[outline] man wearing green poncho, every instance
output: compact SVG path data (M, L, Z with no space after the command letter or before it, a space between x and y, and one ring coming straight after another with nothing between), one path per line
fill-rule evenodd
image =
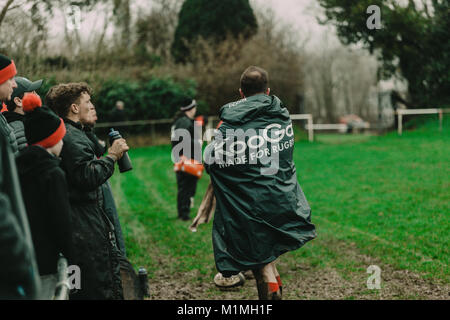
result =
M295 165L293 161L294 135L289 113L278 97L269 95L267 71L257 67L249 67L241 76L241 100L223 106L220 111L220 118L223 122L219 128L214 141L205 150L205 167L211 178L216 204L212 235L216 267L225 278L232 277L244 270L252 270L256 280L259 299L281 299L281 280L274 262L283 253L297 249L316 237L315 227L311 222L311 210L297 180Z

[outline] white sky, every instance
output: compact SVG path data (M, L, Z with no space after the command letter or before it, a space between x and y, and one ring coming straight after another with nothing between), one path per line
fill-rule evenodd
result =
M287 24L291 24L298 30L299 36L299 41L304 40L307 35L310 38L307 44L307 48L313 47L323 40L324 34L328 34L328 40L336 39L335 33L333 28L329 26L322 26L317 22L316 15L321 13L321 9L316 0L249 0L254 9L270 7L274 10L281 23ZM94 35L93 30L101 31L102 26L104 19L104 14L101 12L92 12L82 16L81 33L84 38L88 38ZM50 39L55 39L55 43L59 37L63 35L63 26L64 22L63 13L61 12L56 14L52 22L51 35ZM133 0L134 10L139 10L151 8L151 0Z
M321 14L322 10L317 1L315 0L250 0L253 7L255 8L259 6L272 8L283 22L292 24L297 28L299 32L308 33L314 38L318 38L324 33L329 32L334 29L318 24L316 16Z

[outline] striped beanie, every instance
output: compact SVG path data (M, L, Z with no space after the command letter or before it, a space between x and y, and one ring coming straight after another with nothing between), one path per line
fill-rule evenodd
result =
M182 103L182 105L180 109L182 111L186 111L190 110L195 107L197 106L197 101L190 98L186 98Z
M25 135L29 145L38 145L45 148L49 148L55 145L64 137L66 130L63 120L47 107L42 107L42 102L39 96L33 93L26 93L22 100L23 108L25 115L24 123L25 129Z

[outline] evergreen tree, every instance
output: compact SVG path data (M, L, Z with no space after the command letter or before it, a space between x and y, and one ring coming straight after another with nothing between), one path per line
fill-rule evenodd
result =
M179 14L179 21L175 32L174 41L172 47L172 53L177 62L185 62L189 56L189 47L186 43L191 43L200 37L217 42L224 40L229 35L236 37L241 36L248 38L255 34L257 30L257 21L248 0L185 0Z

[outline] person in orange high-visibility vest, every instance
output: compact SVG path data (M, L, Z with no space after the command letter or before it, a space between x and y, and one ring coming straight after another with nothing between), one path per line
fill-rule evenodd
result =
M196 138L196 125L201 126L201 123L196 123L195 118L197 110L197 104L195 100L187 96L183 101L179 110L175 116L171 130L172 152L172 159L175 163L174 168L176 175L178 192L177 193L177 203L178 219L185 221L190 220L190 210L193 206L193 202L198 180L201 176L204 168L201 164L201 151L202 143L201 136Z

